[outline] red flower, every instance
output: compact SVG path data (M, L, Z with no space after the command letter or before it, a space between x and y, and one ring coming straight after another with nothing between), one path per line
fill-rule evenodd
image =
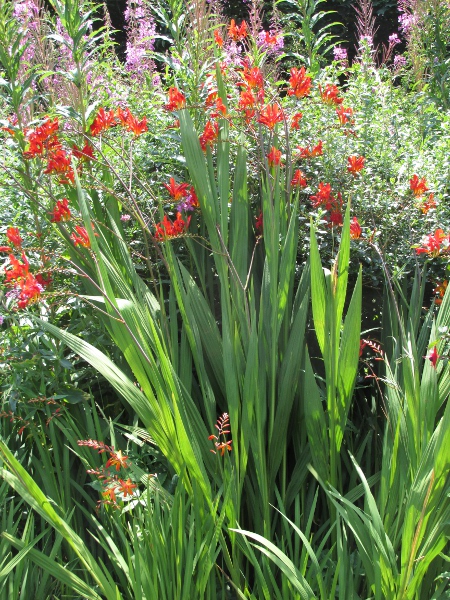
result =
M269 166L272 167L279 165L280 165L281 159L281 151L277 149L277 148L273 146L267 156Z
M310 149L308 147L304 147L298 146L298 150L300 151L299 158L303 159L304 158L310 158L320 156L323 154L323 144L321 140L319 140L318 144Z
M284 118L284 114L277 104L269 105L259 114L258 122L267 126L272 131L277 123L283 122Z
M329 211L330 204L333 200L331 185L328 183L324 184L323 182L319 182L319 188L317 194L310 197L313 207L316 208L322 205Z
M299 128L299 122L301 118L302 120L303 114L300 112L293 114L291 125L291 128L294 129L298 130Z
M262 210L257 218L256 216L255 227L256 232L260 235L263 235L263 215Z
M169 101L164 107L166 110L171 111L180 110L186 106L186 99L182 92L175 87L170 87L168 93Z
M430 209L433 209L437 207L437 203L434 199L434 195L432 192L429 196L428 200L424 201L423 203L419 205L419 207L423 214L427 214Z
M226 106L224 105L222 99L218 97L215 101L215 111L211 113L211 117L214 118L227 118Z
M102 106L95 117L93 122L90 127L90 132L92 136L96 136L112 127L116 127L117 123L114 110L111 109L110 111L106 112Z
M350 225L350 235L352 239L358 239L361 237L362 231L361 227L358 221L356 216L354 216Z
M39 273L36 275L36 279L37 283L43 287L41 288L47 288L51 285L52 281L52 278L50 274L47 275L47 277L44 277L43 274Z
M435 305L440 305L447 289L448 285L448 280L444 280L442 283L438 284L436 288L434 289L434 293L438 296L435 300Z
M11 269L6 270L6 283L13 281L22 279L27 277L29 270L29 263L24 253L22 253L22 257L23 263L19 262L12 253L9 256L9 260L12 267Z
M224 41L218 30L214 30L214 38L217 45L221 48L222 48Z
M124 111L119 107L117 111L117 117L122 125L128 130L132 132L135 136L139 136L143 133L148 131L147 122L147 118L145 117L140 121L134 116L127 107Z
M228 29L228 33L229 37L235 41L239 41L243 39L247 36L247 25L245 19L238 28L236 25L234 19L231 19L230 25Z
M343 223L343 218L342 213L338 210L334 209L330 211L329 221L331 226L339 225L340 227Z
M44 171L45 174L61 174L66 176L59 180L60 183L68 183L69 181L74 184L74 174L71 163L71 158L63 149L58 149L56 152L52 152L49 156L48 160L47 167Z
M163 221L157 224L155 234L155 239L160 240L164 240L173 237L177 236L187 231L190 221L190 217L185 221L183 220L180 212L177 212L177 216L175 222L172 222L165 214Z
M293 178L291 182L291 186L300 187L304 188L307 184L307 181L305 177L304 178L304 173L300 170L296 170L294 174Z
M70 236L76 246L79 245L83 247L89 248L91 245L88 233L85 228L80 226L76 226L75 228L78 235L76 233L72 233Z
M54 120L46 119L42 125L31 131L26 135L30 144L27 151L23 154L25 159L29 159L44 155L44 150L55 150L62 147L56 135L59 128L59 123L57 118Z
M180 200L182 198L187 196L189 184L187 183L183 183L177 184L174 179L175 178L170 178L170 184L164 183L163 185L168 191L171 197L176 201Z
M217 139L219 134L219 129L218 124L208 121L206 124L203 132L199 139L202 150L205 152L208 145L212 146Z
M12 252L12 249L8 246L0 246L0 253L8 253Z
M244 67L244 71L242 73L242 77L246 81L239 84L241 86L247 86L252 89L257 89L262 90L264 86L264 81L262 71L258 67L254 67L250 69L248 67Z
M319 89L321 96L322 100L327 104L333 104L338 105L342 103L343 99L338 97L339 91L338 86L331 84L327 84L323 91L319 83Z
M351 122L353 114L353 109L351 108L345 108L342 106L336 109L336 114L338 115L339 121L341 125L345 125L346 123Z
M68 200L69 199L65 198L61 201L57 201L56 205L53 210L53 216L51 220L53 222L57 222L66 221L70 220L71 216L70 210L68 206Z
M291 76L289 80L289 83L291 87L287 92L290 96L294 95L298 98L307 97L310 93L310 91L312 82L312 78L306 75L305 67L301 67L300 69L295 68L291 68L290 72Z
M426 178L424 177L420 179L418 177L415 173L412 178L410 180L410 188L413 192L416 197L419 197L423 195L429 189L426 185Z
M116 489L126 497L128 495L133 496L134 492L133 491L137 486L137 484L133 484L130 478L128 478L125 482L123 479L119 479L119 484Z
M423 246L416 248L416 253L419 254L425 253L430 255L432 257L436 257L448 250L448 245L450 241L450 235L445 235L442 229L437 229L433 235L431 234L427 236L422 240ZM443 246L446 241L448 243Z
M437 362L440 357L437 350L437 345L435 345L430 351L428 355L426 356L430 361L434 369L436 366Z
M353 156L348 157L348 163L347 170L354 176L364 168L364 164L365 158L362 156L357 156L351 155Z
M123 455L121 450L120 450L116 452L111 452L111 456L106 463L105 468L110 468L108 467L114 466L117 472L122 468L127 469L129 464L125 460L129 457Z
M38 299L42 291L42 287L31 273L27 273L26 277L19 282L20 292L18 299L18 308L24 308L31 302L33 302Z
M19 229L14 227L9 227L7 230L6 236L8 240L11 244L17 248L20 248L23 240L20 236Z
M81 150L80 150L75 143L72 148L72 153L74 157L82 161L95 160L94 151L93 147L87 141L84 146Z
M238 109L244 110L246 121L249 122L251 118L255 115L255 107L257 100L250 88L248 88L241 92L238 104Z

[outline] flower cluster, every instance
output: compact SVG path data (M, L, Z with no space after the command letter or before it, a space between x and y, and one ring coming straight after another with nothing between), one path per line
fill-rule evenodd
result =
M167 240L167 239L179 236L187 232L191 218L192 217L188 217L185 221L182 217L181 212L177 212L175 221L171 221L167 215L165 215L162 221L155 226L155 232L154 236L156 240L161 241Z
M146 73L152 73L154 69L154 65L153 61L150 57L151 53L154 49L156 29L155 22L149 6L144 0L127 0L126 9L124 13L127 38L125 51L126 55L125 66L135 79L143 81Z
M343 225L343 213L342 215L343 202L342 197L339 191L335 197L332 191L331 184L320 182L318 190L316 194L311 196L310 200L314 208L318 208L320 207L329 213L327 219L331 226L339 225Z
M420 180L417 174L414 174L410 181L410 189L416 197L421 197L425 192L429 190L426 184L426 177L422 177Z
M128 108L122 109L119 106L116 111L112 109L107 112L102 106L97 113L90 127L90 134L93 136L97 136L107 130L118 125L122 125L127 130L131 132L137 137L148 130L147 125L147 119L145 116L142 120L138 120L131 112Z
M256 41L258 47L263 50L268 54L279 54L284 47L284 40L283 36L281 32L275 32L271 30L269 31L261 31L258 35Z
M44 278L41 273L35 276L29 270L29 262L24 252L21 253L21 261L14 256L14 254L9 254L9 265L7 265L5 272L6 277L5 281L6 285L12 286L13 295L17 301L17 307L24 309L30 304L38 300L44 288L51 284L51 278ZM9 247L1 247L1 251L7 251ZM19 243L19 238L15 238L16 243Z
M128 497L132 498L136 493L134 490L138 487L136 483L133 483L129 476L126 480L118 475L119 472L129 470L129 463L128 456L124 455L121 450L115 450L113 446L109 446L102 442L90 439L88 440L77 440L78 446L86 446L98 450L99 454L106 453L110 455L105 464L99 469L89 469L86 473L96 476L102 487L102 498L98 504L108 504L118 508L117 495L123 500Z
M442 229L438 228L434 234L430 234L424 237L421 242L421 246L416 248L416 254L426 254L431 257L435 258L444 254L448 254L450 250L450 234L445 234Z
M217 435L213 434L208 437L209 440L215 440L214 445L216 450L212 449L210 451L216 455L218 451L222 457L226 451L231 452L232 448L231 446L232 440L226 437L231 433L230 429L229 416L227 413L223 413L221 417L216 421L215 427L217 430Z

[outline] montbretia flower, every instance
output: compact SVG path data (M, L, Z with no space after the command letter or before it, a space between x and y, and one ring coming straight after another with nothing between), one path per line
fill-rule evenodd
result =
M95 117L93 122L90 127L90 133L92 136L96 136L107 130L112 127L116 127L117 122L114 110L105 111L105 110L102 106Z
M247 36L247 24L244 19L239 27L236 24L234 19L231 19L230 24L228 28L228 34L230 38L234 41L239 41L243 39Z
M335 110L338 117L340 124L340 125L344 125L348 123L352 123L353 117L353 109L349 107L350 108L346 108L342 106L341 106Z
M25 308L28 304L37 300L41 294L43 290L42 286L31 273L28 273L24 279L19 282L20 293L18 297L18 308Z
M121 468L126 469L129 467L127 461L128 457L123 455L121 449L116 452L111 452L110 457L106 463L105 468L108 468L112 466L116 468L114 469L118 472Z
M207 146L212 146L216 141L218 137L219 133L219 128L217 123L209 121L206 124L203 132L199 138L200 145L203 151L206 151Z
M304 175L304 173L300 170L296 170L294 174L293 178L291 181L291 186L295 187L299 187L303 188L307 186L307 181Z
M188 192L189 184L187 183L176 183L173 177L169 180L170 184L162 183L167 190L174 201L178 201L182 198L187 196Z
M448 280L444 280L443 282L438 284L434 290L434 292L437 297L435 300L435 304L438 305L442 304L442 301L446 292L448 285Z
M364 167L365 158L362 156L357 156L353 155L349 157L348 158L348 162L347 171L351 173L354 176L361 171Z
M71 156L62 149L60 149L49 154L47 166L43 173L48 174L59 174L63 178L58 181L61 183L74 183L74 173L71 161Z
M217 421L215 425L218 433L215 435L213 434L208 437L209 440L215 440L214 445L217 450L211 450L212 453L217 454L218 451L222 457L226 451L231 452L232 450L231 443L232 445L232 439L228 440L227 437L231 433L230 429L229 416L227 413L223 413L223 414Z
M319 83L319 89L321 97L324 103L332 105L337 105L342 104L343 98L339 98L339 89L336 85L332 84L327 84L323 90Z
M69 221L71 217L71 213L68 204L68 199L64 198L62 201L58 200L52 212L53 216L51 220L53 222Z
M90 248L91 244L89 236L87 231L84 227L76 226L75 228L77 233L72 233L70 237L73 241L75 246L81 246L86 248Z
M11 268L5 271L6 279L6 283L20 280L26 278L29 272L29 263L24 253L22 253L22 263L12 254L9 255L9 259Z
M273 146L267 156L269 166L272 167L280 165L282 152Z
M85 162L92 160L95 160L94 151L93 147L87 141L81 150L76 144L73 145L72 150L72 155L79 160Z
M266 126L271 130L273 130L276 124L284 121L284 113L277 104L272 104L274 105L269 105L261 112L257 121L262 124Z
M188 229L191 217L188 217L185 221L182 217L181 213L177 212L176 220L172 222L169 218L165 215L162 221L156 225L154 237L158 240L163 241L170 238L178 236L186 232Z
M444 253L447 253L449 249L450 235L446 235L443 230L439 228L440 229L436 229L435 233L425 236L422 240L422 246L416 248L416 254L427 254L434 259Z
M300 69L295 68L291 68L290 72L291 76L289 80L290 88L287 92L290 96L294 95L298 98L307 97L310 93L312 82L312 78L306 75L305 67L301 67Z
M327 183L319 182L319 188L317 194L310 197L311 202L314 208L318 208L319 206L323 206L327 210L329 210L329 206L333 199L331 184Z
M122 497L133 496L134 494L134 489L137 488L137 484L132 483L131 479L129 477L126 481L122 479L118 479L118 484L116 488L116 490L124 496Z
M298 146L298 149L300 153L298 157L301 159L308 158L312 158L317 157L323 155L323 144L321 140L319 140L318 144L315 146L311 148Z
M297 113L296 113L292 116L291 125L291 129L299 130L299 123L303 116L304 115L300 112Z
M423 214L427 214L430 209L434 209L437 207L437 203L434 199L434 194L430 193L428 200L426 200L419 205L419 207Z
M420 179L419 178L415 173L412 178L410 180L410 188L413 192L416 197L418 197L422 196L425 192L429 190L429 189L426 184L426 178L424 177Z
M148 131L147 118L144 116L142 120L138 120L131 112L128 108L123 110L119 107L117 111L117 117L119 121L125 128L133 133L136 137Z
M214 30L214 38L217 45L221 48L223 47L224 41L218 29Z
M350 224L350 237L353 239L360 239L362 234L362 229L360 225L356 216L354 216L351 223Z
M20 235L19 230L18 228L12 227L8 227L6 234L6 236L8 240L13 246L17 248L21 248L21 245L23 240Z
M248 86L251 89L255 89L262 90L264 86L264 80L262 71L257 67L248 68L247 66L244 66L244 69L241 74L244 80L244 81L237 84L244 87Z
M167 110L172 112L184 108L186 105L186 99L183 93L175 87L170 87L168 92L169 102L163 107Z

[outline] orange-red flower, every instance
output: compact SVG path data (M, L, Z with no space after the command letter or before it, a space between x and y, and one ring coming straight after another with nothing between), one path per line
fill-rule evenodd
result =
M437 362L440 357L437 350L437 345L434 345L427 356L426 357L431 363L434 369L436 366Z
M238 28L234 19L232 19L228 28L228 33L229 37L235 41L239 41L243 39L247 36L247 25L245 19Z
M19 280L27 277L29 270L29 263L24 253L22 253L22 257L23 263L22 263L12 254L9 255L10 264L12 268L6 270L6 283Z
M115 115L115 111L112 109L106 112L102 106L95 117L93 122L90 127L90 132L92 136L96 136L112 127L116 127L117 123Z
M174 200L174 201L178 201L182 198L187 196L188 192L189 184L187 183L183 183L177 184L174 179L175 178L170 178L170 184L165 183L162 185L166 188L170 195Z
M449 250L450 236L445 234L443 230L439 228L440 229L436 229L435 233L425 236L422 241L422 247L416 248L416 253L420 254L424 253L429 255L434 258L445 252Z
M59 182L62 183L74 182L74 174L71 162L71 157L62 149L58 149L58 150L50 154L48 160L47 167L44 171L45 174L60 174L64 176Z
M182 217L181 213L177 212L176 220L173 223L165 214L163 221L157 224L155 229L155 239L159 240L163 240L180 235L187 231L190 221L191 216L185 221Z
M264 86L264 80L262 71L258 67L254 67L250 69L245 65L242 74L244 81L238 84L241 86L247 86L251 89L255 89L262 90Z
M358 221L356 216L354 216L351 223L350 224L350 235L352 239L358 239L360 238L362 233L362 229Z
M53 216L51 220L53 222L57 222L66 221L70 220L71 216L70 210L68 206L68 199L64 198L62 201L58 200L53 210Z
M128 108L123 110L119 107L117 110L117 117L122 125L128 130L132 132L135 136L139 136L143 133L148 131L147 122L147 118L144 116L142 120L139 121L131 112Z
M435 303L436 305L440 305L446 292L448 285L448 280L444 280L442 283L438 284L434 290L434 292L437 296L436 300L435 298Z
M186 99L183 93L175 87L170 87L168 93L169 101L164 108L169 111L173 111L183 109L186 105Z
M424 201L423 203L419 205L419 207L423 214L427 214L430 209L433 209L437 207L437 203L434 199L434 194L430 193L428 200Z
M357 156L353 155L349 157L348 158L348 164L347 168L348 172L352 173L354 176L364 168L364 164L365 158L362 156Z
M85 228L80 226L75 227L77 234L73 232L70 236L76 246L79 245L83 247L89 248L91 245L88 233Z
M31 273L27 273L26 277L19 282L20 294L18 297L18 308L24 308L31 302L36 301L39 297L42 291L42 287Z
M336 115L337 113L339 119L340 125L344 125L350 122L352 122L353 113L353 109L351 108L346 108L342 106L341 106L336 109Z
M331 203L334 199L332 195L332 189L330 184L326 183L320 182L319 187L317 194L310 197L313 207L316 208L320 206L324 206L328 210L329 210Z
M332 104L338 105L342 103L343 99L339 97L339 89L336 85L332 84L326 84L324 91L319 83L319 89L322 100L327 104L334 105Z
M122 493L124 497L131 496L133 496L134 492L133 490L137 487L137 484L133 484L130 478L129 477L126 481L122 479L119 479L118 482L119 484L116 489L121 493Z
M27 133L27 138L29 142L29 146L23 155L25 159L29 159L44 155L44 151L56 150L61 147L61 145L56 135L59 128L59 123L57 118L52 121L51 119L46 119L42 125Z
M291 87L287 92L290 96L294 95L298 98L307 97L310 93L311 86L312 82L312 78L306 75L305 67L301 67L300 69L295 68L291 68L290 72L291 76L289 80L289 83Z
M410 188L413 192L416 197L419 197L423 195L429 189L426 184L426 178L424 177L420 179L419 178L415 173L412 178L410 180Z
M8 253L12 252L12 249L8 246L0 246L0 253Z
M263 235L263 215L262 210L256 218L255 216L255 229L258 235Z
M129 457L123 455L121 450L120 450L116 452L111 452L110 457L106 463L105 468L110 468L108 467L114 466L117 472L122 468L127 469L129 464L125 461Z
M209 121L206 124L203 132L199 139L202 150L205 152L208 145L212 146L218 138L219 132L219 128L217 123Z
M227 112L226 107L223 103L222 98L217 98L215 101L215 110L211 113L211 117L214 118L227 118Z
M304 115L300 112L298 112L293 115L291 123L291 128L297 130L299 129L299 123L303 116Z
M310 149L308 147L304 147L298 146L298 149L300 153L298 158L310 158L320 156L323 154L323 145L322 140L319 140L318 144Z
M12 227L8 227L6 234L6 236L8 240L14 247L19 248L20 248L23 240L20 235L19 230L18 228Z
M307 181L305 177L304 178L304 173L300 170L296 170L294 174L293 178L291 182L291 186L298 187L302 187L302 188L306 187L307 183Z
M224 41L221 35L220 34L219 30L215 29L217 30L214 30L214 38L217 45L221 48L223 47Z
M94 151L93 147L87 141L81 151L75 143L72 148L72 153L74 157L82 161L95 160Z
M258 122L267 126L272 131L277 123L283 122L284 118L284 114L277 104L269 105L259 114Z
M280 165L281 159L281 151L277 149L277 148L273 146L267 156L269 166L271 167L275 166Z

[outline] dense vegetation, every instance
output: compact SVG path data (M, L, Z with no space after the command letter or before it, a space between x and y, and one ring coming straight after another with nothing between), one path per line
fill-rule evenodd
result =
M1 128L0 215L0 471L1 477L0 598L211 599L443 600L450 597L449 557L450 489L449 325L450 179L450 8L445 0L402 0L398 5L399 28L377 38L378 20L394 3L359 0L343 26L321 0L285 0L269 5L253 0L234 14L232 3L128 0L124 9L126 44L121 50L106 6L79 0L0 2ZM357 45L342 40L352 30Z

